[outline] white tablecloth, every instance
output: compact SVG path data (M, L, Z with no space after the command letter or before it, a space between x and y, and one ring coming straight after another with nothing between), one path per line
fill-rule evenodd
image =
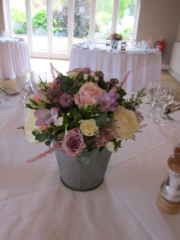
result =
M6 78L12 79L16 77L16 72L26 72L31 71L30 57L29 54L28 46L26 41L19 41L17 42L10 42L0 43L0 80L2 80Z
M32 163L25 162L48 149L44 144L34 145L25 141L25 137L22 130L17 130L16 127L23 125L25 112L19 108L18 101L20 100L20 96L5 98L0 95L1 129L0 150L0 239L5 240L60 240L145 240L180 240L180 212L176 215L167 215L159 211L156 205L156 201L160 190L160 186L166 175L167 169L167 158L172 154L176 141L176 134L180 129L180 125L176 125L170 122L166 127L159 126L146 119L143 124L148 123L147 127L142 129L143 133L137 133L136 141L132 140L124 141L122 149L112 155L105 177L105 179L101 186L94 190L89 192L79 192L73 191L65 187L60 180L58 167L54 153L45 158ZM140 110L144 113L150 106L144 103ZM176 117L180 117L180 112L176 112Z
M121 52L115 53L109 52L98 49L91 50L87 49L81 49L74 46L71 51L70 66L69 70L73 70L74 68L83 67L90 67L93 71L100 70L109 75L110 78L117 78L121 82L129 70L130 72L127 82L122 86L128 91L132 91L136 92L140 90L145 87L147 91L150 80L151 81L160 81L161 75L161 53L146 54L139 52L135 52L131 51L131 54L125 53L119 53Z

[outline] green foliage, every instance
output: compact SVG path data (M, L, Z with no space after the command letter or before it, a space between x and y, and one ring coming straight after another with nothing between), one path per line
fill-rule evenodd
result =
M47 33L47 11L45 7L43 7L39 8L40 9L34 11L32 15L32 26L34 30L38 30L36 29L39 28L38 31L39 31L43 33Z
M73 86L74 84L74 80L62 75L61 83L60 84L60 88L61 88L63 92L70 94L72 93L75 94L79 91Z
M111 124L111 120L107 114L106 112L102 113L101 113L96 120L96 125L100 128L104 128L102 127L108 126L108 128Z
M114 151L117 152L119 147L120 148L121 148L121 144L122 140L118 140L114 138L112 141L114 144Z
M144 88L139 92L138 90L136 97L135 94L130 95L132 96L129 100L125 100L124 103L126 109L130 109L131 110L136 111L136 110L139 106L139 105L143 103L141 100L141 96L142 97L145 95L144 90L145 92L145 88Z
M131 1L132 0L119 0L119 7L118 16L121 20L124 16L124 12L126 8L127 9L129 4Z
M128 27L124 28L121 32L121 36L122 35L124 39L131 39L132 37L133 31L133 27Z

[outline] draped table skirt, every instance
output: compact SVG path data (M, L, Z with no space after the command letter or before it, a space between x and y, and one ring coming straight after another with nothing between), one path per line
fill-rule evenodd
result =
M100 50L100 49L89 50L87 49L80 49L73 46L71 53L70 62L70 66L69 70L73 70L74 68L83 67L90 67L93 71L100 70L111 78L117 78L121 82L126 75L129 70L130 73L126 82L123 87L125 90L130 91L136 92L140 90L144 87L148 90L149 82L152 81L160 81L161 75L161 54L159 53L144 54L139 52L132 52L132 54L124 53L114 53Z
M29 52L27 42L23 41L18 41L20 42L10 42L0 43L0 80L2 80L6 78L12 79L16 77L16 73L19 72L26 72L31 71L31 67L30 60Z

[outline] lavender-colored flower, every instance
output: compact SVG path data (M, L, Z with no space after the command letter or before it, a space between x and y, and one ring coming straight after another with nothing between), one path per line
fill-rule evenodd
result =
M52 123L50 122L55 122L55 119L54 121L53 117L59 110L60 109L54 107L50 109L51 110L47 109L41 108L34 112L34 115L38 118L35 124L37 126L39 126L44 123L45 124L49 125Z
M144 118L140 112L139 111L135 111L135 113L137 117L137 119L139 123L144 120Z
M61 106L66 108L67 107L71 107L73 103L74 98L73 95L74 94L69 94L65 93L61 95L59 101L59 102Z
M116 90L113 90L107 93L104 93L103 91L102 95L98 94L95 95L95 99L98 101L101 106L100 110L102 111L100 112L105 112L106 110L113 111L111 112L117 111L118 102L116 100L119 98L120 94L116 94L115 91Z

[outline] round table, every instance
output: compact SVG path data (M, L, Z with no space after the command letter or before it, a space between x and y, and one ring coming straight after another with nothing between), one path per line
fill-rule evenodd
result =
M176 134L180 129L180 125L171 122L167 122L167 126L163 127L155 124L149 119L145 119L142 124L148 124L148 126L142 129L142 133L136 133L136 140L123 141L122 146L117 153L113 153L107 169L104 182L97 189L87 192L77 192L66 188L60 180L60 176L55 154L51 154L44 158L32 163L26 161L49 149L43 144L31 144L26 141L23 131L16 128L23 125L26 112L19 107L20 96L10 97L7 102L0 93L0 110L2 115L0 128L1 132L0 145L0 219L0 239L5 240L18 240L22 239L31 240L57 240L61 239L68 240L117 240L121 239L126 240L178 240L180 235L180 230L179 226L180 218L180 213L174 216L165 214L159 211L157 207L156 202L160 189L161 184L164 180L168 169L167 164L167 159L171 155L176 144ZM145 114L149 108L149 104L142 104L139 111ZM178 111L171 117L180 119L180 111ZM4 80L3 84L7 84Z
M126 82L123 87L125 90L130 91L136 92L140 90L144 87L148 90L149 82L152 81L160 81L161 77L161 53L159 52L146 53L139 51L134 51L133 47L129 47L130 50L126 52L108 52L106 47L104 44L104 49L101 44L100 48L96 48L92 50L75 47L72 48L71 53L70 62L70 66L69 70L73 70L74 68L83 67L90 67L93 71L100 70L109 76L109 78L116 78L121 81L126 75L129 70L130 73Z
M30 57L29 54L28 46L26 41L14 41L12 42L3 42L5 43L0 42L0 80L2 80L6 78L12 79L16 77L16 73L19 72L26 72L31 71Z

